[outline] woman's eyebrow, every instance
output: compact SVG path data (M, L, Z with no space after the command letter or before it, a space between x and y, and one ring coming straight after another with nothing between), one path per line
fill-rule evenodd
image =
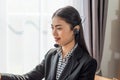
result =
M61 24L57 24L59 25L55 25L55 27L62 26ZM51 26L53 27L52 23Z

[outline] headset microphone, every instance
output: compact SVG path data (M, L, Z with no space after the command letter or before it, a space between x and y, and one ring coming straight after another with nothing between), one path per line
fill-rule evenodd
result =
M59 44L54 44L54 47L57 47L55 48L59 47Z

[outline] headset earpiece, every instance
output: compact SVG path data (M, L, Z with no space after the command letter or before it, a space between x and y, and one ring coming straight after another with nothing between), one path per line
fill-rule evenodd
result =
M78 29L74 29L74 34L77 35L79 34L79 30Z

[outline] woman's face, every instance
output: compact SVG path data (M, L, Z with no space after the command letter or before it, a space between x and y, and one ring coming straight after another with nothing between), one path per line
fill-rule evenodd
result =
M57 44L62 45L60 46L64 46L68 44L73 43L74 44L75 43L73 30L70 29L70 24L65 21L63 21L65 20L59 17L53 17L51 27L52 25L52 33L55 40Z

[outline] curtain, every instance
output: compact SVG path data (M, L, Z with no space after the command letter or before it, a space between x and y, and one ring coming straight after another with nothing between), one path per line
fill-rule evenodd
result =
M101 70L100 67L102 58L104 43L105 32L106 24L107 14L108 0L85 0L83 1L83 5L84 11L85 21L83 25L84 25L84 31L85 39L88 50L89 51L91 56L97 60L98 65L96 74L101 74Z

